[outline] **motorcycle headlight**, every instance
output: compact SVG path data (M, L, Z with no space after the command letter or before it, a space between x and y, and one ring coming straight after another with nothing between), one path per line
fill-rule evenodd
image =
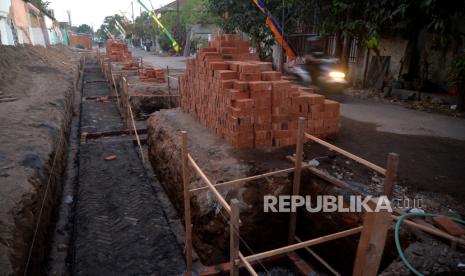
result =
M329 76L333 78L345 78L345 73L336 71L331 71L330 73L329 71Z

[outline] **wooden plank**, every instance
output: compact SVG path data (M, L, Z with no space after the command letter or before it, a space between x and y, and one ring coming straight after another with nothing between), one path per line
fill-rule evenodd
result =
M229 220L230 226L230 268L231 266L230 272L230 276L239 276L239 267L236 262L239 257L239 234L240 236L239 227L239 215L240 217L239 209L239 201L235 198L230 201L231 210L230 221Z
M242 263L247 270L250 274L250 275L254 276L258 276L258 275L251 265L245 258L242 254L243 253L239 252L239 257Z
M214 186L200 168L196 163L194 159L188 153L188 159L198 174L211 190L213 194L221 205L225 208L229 215L230 213L231 215L231 208L229 205Z
M363 226L359 226L351 229L324 236L298 243L290 245L280 248L271 250L256 254L245 257L246 260L250 262L257 260L259 260L276 255L282 254L301 249L306 247L315 245L334 240L340 238L356 234L362 232Z
M397 180L398 174L399 159L399 155L395 153L389 153L387 157L386 168L386 173L384 181L383 191L385 195L389 198L391 198L393 192L394 186Z
M304 130L305 119L306 118L300 117L298 121L298 125L296 147L295 168L294 173L292 193L295 196L300 194L300 189L301 175L303 155ZM294 244L297 219L297 213L298 215L297 209L295 212L291 212L290 217L288 239L288 244Z
M364 218L363 229L358 246L353 271L353 276L373 276L378 275L379 267L384 250L387 234L392 221L391 215L388 211L383 209L378 212L369 212L365 213Z
M214 184L214 187L219 188L217 187L222 187L237 184L244 183L250 181L259 179L284 173L288 173L294 171L296 167L292 167L294 168L291 168L275 171L262 174L243 178L229 181L216 184ZM194 188L189 191L191 192L196 192L204 190L209 189L209 186L202 186L204 187ZM302 168L309 167L308 163L307 165L302 165Z
M431 225L431 226L424 225L416 223L407 219L406 219L401 223L404 223L410 226L421 230L430 234L435 235L442 238L447 239L458 244L465 245L465 239L455 237L439 229L438 229ZM394 220L398 220L400 218L399 216L391 215L391 216Z
M191 221L190 198L190 193L188 192L189 188L188 167L188 157L187 134L186 130L181 132L182 146L182 163L183 185L184 207L185 230L185 234L186 244L185 243L186 264L187 268L186 275L191 276L192 274L192 225Z
M383 168L364 159L353 154L338 147L327 142L307 133L304 134L307 138L312 140L322 145L343 155L351 159L368 167L381 174L385 175L387 170Z
M339 273L332 267L320 256L318 254L308 247L303 248L309 253L316 259L332 273L336 276L341 276L341 274ZM302 240L298 237L296 235L296 239L298 242L302 242Z
M361 192L355 191L354 192L353 187L352 187L348 184L328 174L323 171L308 165L302 165L302 168L309 170L313 175L317 176L322 179L327 181L337 187L344 189L348 189L352 190L353 193L359 195L367 195ZM291 156L290 156L285 157L290 161L295 163L295 158Z

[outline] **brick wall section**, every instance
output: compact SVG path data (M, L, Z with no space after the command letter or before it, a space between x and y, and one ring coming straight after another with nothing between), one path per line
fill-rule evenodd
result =
M69 42L70 46L75 46L80 45L86 48L87 49L92 49L92 42L90 38L91 37L80 35L70 35L69 38Z
M195 58L188 60L185 74L181 76L181 85L180 89L182 110L191 114L207 127L225 139L236 148L247 148L271 146L279 147L295 144L298 117L306 118L306 132L322 138L338 133L340 106L338 102L327 100L324 96L314 93L313 89L294 85L290 81L283 79L280 73L272 70L272 64L268 62L260 62L256 56L249 53L249 44L236 35L224 35L211 42L208 47L201 49Z
M132 61L132 53L128 50L128 46L123 42L115 39L108 39L106 42L106 55L109 59L110 62L121 62Z
M139 79L144 82L151 82L164 83L165 81L165 75L164 71L160 68L149 67L145 67L142 71L139 76Z

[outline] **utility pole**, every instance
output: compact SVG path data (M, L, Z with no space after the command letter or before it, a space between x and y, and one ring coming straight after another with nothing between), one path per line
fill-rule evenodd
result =
M131 0L132 17L133 25L135 25L134 12L133 0L132 2Z
M180 36L180 5L179 0L176 0L176 9L177 15L176 22L177 20L176 25L176 31L175 36L177 41L178 40L179 42Z
M280 65L280 69L281 73L284 73L284 69L285 51L283 45L284 45L285 37L285 31L284 33L285 27L285 0L282 0L282 25L281 23L282 29L282 37L281 50Z

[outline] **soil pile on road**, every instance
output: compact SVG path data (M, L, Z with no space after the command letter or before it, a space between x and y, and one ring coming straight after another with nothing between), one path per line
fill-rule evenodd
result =
M23 274L26 265L34 234L37 231L29 265L30 272L37 275L41 272L35 270L46 255L46 231L51 219L53 206L61 192L62 174L65 162L67 139L72 113L71 107L73 95L78 83L79 56L64 47L45 48L41 47L16 47L0 46L0 219L0 271L6 275ZM38 223L39 213L41 218Z

